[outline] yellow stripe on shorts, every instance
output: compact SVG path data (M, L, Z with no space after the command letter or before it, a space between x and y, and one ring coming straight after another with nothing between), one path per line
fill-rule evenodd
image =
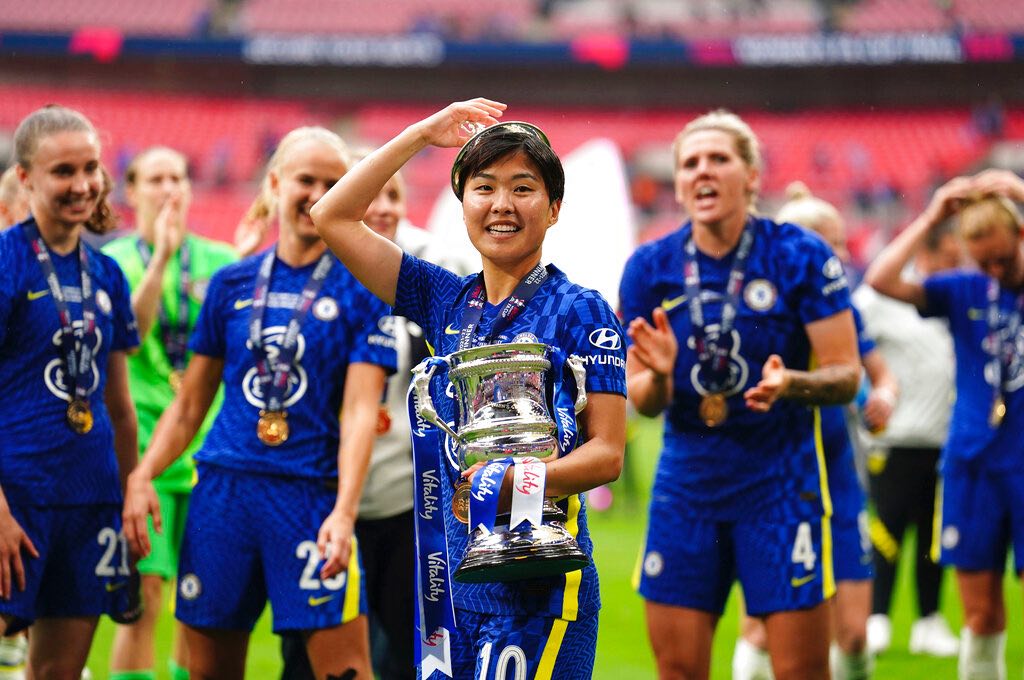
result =
M943 528L942 523L942 510L943 484L941 476L937 481L936 486L935 499L933 515L933 523L932 540L929 551L931 560L937 564L941 561L941 536Z
M559 618L553 621L550 634L543 650L537 672L535 675L535 680L550 680L553 675L556 660L566 631L569 624L567 620Z
M360 589L362 576L360 571L358 557L358 541L353 535L349 564L348 562L346 589L342 615L342 624L347 623L360 616Z
M582 569L565 574L565 581L561 617L570 621L576 621L579 610L579 592L583 571ZM571 494L568 498L567 519L565 527L572 537L576 538L579 530L578 522L581 505L579 494Z
M826 600L832 597L836 591L836 585L834 572L833 555L833 540L831 530L831 518L827 515L822 517L821 533L822 539L822 551L823 595Z

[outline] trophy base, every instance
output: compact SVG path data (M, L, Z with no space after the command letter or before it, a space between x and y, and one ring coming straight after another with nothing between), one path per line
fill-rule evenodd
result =
M592 561L580 548L575 540L560 523L550 523L538 527L524 526L517 530L504 530L486 534L480 529L475 530L463 559L453 574L455 580L462 583L476 583L507 582L556 576L581 569L589 565Z

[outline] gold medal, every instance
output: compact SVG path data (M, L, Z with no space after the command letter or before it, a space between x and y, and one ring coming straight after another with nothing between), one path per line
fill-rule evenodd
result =
M71 401L66 410L66 421L69 427L75 432L79 434L85 434L92 430L94 419L90 407L87 401L75 398Z
M470 496L472 484L468 481L463 481L457 485L454 491L452 502L452 508L453 514L458 521L468 525L469 521Z
M259 440L269 446L278 446L286 441L289 435L289 428L286 418L286 412L282 411L267 411L261 410L259 420L257 426L257 433Z
M388 406L382 403L379 407L376 430L377 435L383 435L390 431L392 423L390 412Z
M179 369L174 369L169 373L168 381L171 388L174 393L178 393L181 389L183 377L183 371Z
M721 393L711 393L703 396L699 406L699 416L706 426L711 427L715 427L720 425L727 419L728 413L728 407L725 395Z
M998 428L1004 419L1006 412L1006 405L1004 400L1001 395L995 398L990 412L989 423L992 428Z

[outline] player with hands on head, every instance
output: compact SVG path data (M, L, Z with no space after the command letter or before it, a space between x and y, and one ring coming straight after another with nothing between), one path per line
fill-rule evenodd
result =
M734 114L719 110L694 119L679 133L673 146L676 196L689 218L678 231L639 248L628 261L620 288L620 311L632 343L627 360L629 397L640 412L649 416L666 415L664 442L655 478L639 583L660 678L708 678L713 633L735 579L742 584L749 613L764 620L775 678L808 680L828 678L829 612L826 602L836 590L830 552L831 508L820 442L820 406L847 403L856 393L859 375L856 338L843 266L820 237L798 227L759 217L753 212L760 180L759 142L749 126Z
M310 221L309 208L348 170L348 152L340 137L322 128L304 127L285 135L270 161L257 203L277 217L280 239L266 251L220 270L212 278L189 346L193 354L176 397L158 423L140 465L130 480L125 509L126 534L131 548L146 556L151 548L146 522L149 515L158 533L163 525L153 480L186 449L195 436L223 381L225 402L196 456L198 480L189 506L179 564L176 615L185 626L191 675L206 678L242 678L249 635L268 598L273 606L275 631L302 631L316 677L371 677L362 575L353 528L376 428L378 408L387 372L395 370L393 339L378 329L388 312L328 251Z
M0 235L0 389L6 397L0 405L0 422L6 424L0 462L4 472L0 494L0 633L11 633L32 625L28 664L34 678L77 677L83 669L100 614L121 618L131 607L131 566L120 527L124 480L137 461L136 418L128 387L126 354L138 344L126 280L114 261L84 243L83 230L102 234L115 226L101 162L99 136L90 121L75 110L49 105L26 116L15 131L16 173L27 195L31 215Z
M563 168L542 131L528 123L499 123L506 105L480 98L456 103L412 125L360 162L316 205L312 213L320 233L347 266L377 296L420 327L438 356L465 348L517 340L544 343L583 357L587 365L586 386L590 404L578 416L586 441L577 448L546 460L546 496L553 498L570 519L565 523L587 555L591 549L582 492L618 478L625 444L624 354L621 349L621 329L609 305L595 292L572 283L553 265L540 265L546 231L558 221L564 188ZM596 569L591 565L564 575L507 583L452 583L455 630L422 622L419 637L422 676L476 677L489 680L505 672L527 677L587 678L593 670L599 603ZM365 212L387 181L414 155L428 146L462 147L452 170L452 189L461 202L468 236L484 262L482 272L465 278L408 254L363 223ZM450 510L454 487L464 478L456 462L440 450L431 452L443 467L440 504L450 563L462 558L469 532ZM442 418L453 423L455 405L436 388L434 402ZM424 651L442 646L450 653L440 665L426 665ZM502 482L499 509L509 507L511 467ZM616 337L603 349L587 339L599 331ZM471 479L478 469L471 467L464 476ZM510 304L521 310L509 318Z
M1024 180L1006 170L987 170L976 175L955 178L938 189L926 209L880 253L867 272L864 280L881 294L915 305L922 315L948 319L956 359L955 398L950 430L941 461L941 530L935 546L943 563L955 566L964 615L959 654L959 678L1005 678L1006 616L1002 585L1008 546L1013 545L1017 575L1024 573L1024 476L1020 443L1024 435L1024 370L1021 317L1024 312L1024 219L1015 203L1024 202ZM934 229L955 213L967 253L981 271L957 270L939 273L920 281L904 274L906 266Z
M132 159L125 172L127 201L133 208L137 233L107 243L102 250L119 262L132 288L132 307L138 321L142 347L128 359L129 381L138 416L140 453L146 449L157 421L170 404L179 388L188 361L187 344L212 274L238 259L231 247L191 234L186 226L192 193L186 158L179 151L157 145L144 150ZM176 575L179 549L195 469L191 455L199 447L219 408L222 396L219 392L202 427L183 454L155 482L165 528L160 534L150 533L152 552L138 564L142 584L143 617L133 625L117 627L111 655L111 680L137 680L154 675L155 629L163 604L163 583ZM178 624L169 665L173 680L187 677L187 652L184 646L184 632Z

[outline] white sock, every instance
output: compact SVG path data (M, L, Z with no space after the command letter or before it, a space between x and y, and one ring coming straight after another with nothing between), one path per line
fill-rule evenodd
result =
M975 635L969 628L964 627L961 632L961 643L958 664L959 680L1006 680L1007 674L1005 658L1006 631L991 635Z
M830 667L833 680L869 680L873 670L873 657L864 651L856 654L849 654L843 651L834 641L830 648Z
M733 680L774 680L770 658L767 651L760 649L741 636L737 639L732 663L733 675Z

